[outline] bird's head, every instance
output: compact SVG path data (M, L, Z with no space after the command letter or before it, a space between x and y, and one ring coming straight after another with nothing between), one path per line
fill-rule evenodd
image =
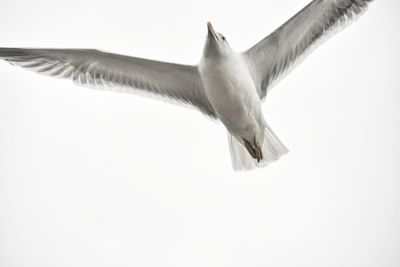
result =
M227 55L232 51L224 35L214 30L213 25L209 22L208 21L207 26L208 31L204 49L204 57L222 57Z

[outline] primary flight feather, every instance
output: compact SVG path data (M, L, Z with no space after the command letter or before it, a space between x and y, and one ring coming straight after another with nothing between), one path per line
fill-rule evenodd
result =
M227 129L233 168L237 170L250 169L263 166L278 159L288 151L266 122L262 113L261 104L268 91L276 80L298 63L318 44L329 36L336 29L341 27L363 12L371 0L314 0L277 30L243 53L235 52L222 34L215 31L211 23L207 23L208 33L200 63L194 66L161 62L109 53L91 49L46 49L0 48L0 58L12 63L47 75L71 79L78 84L94 87L114 88L135 92L141 91L191 105L210 117L220 120Z

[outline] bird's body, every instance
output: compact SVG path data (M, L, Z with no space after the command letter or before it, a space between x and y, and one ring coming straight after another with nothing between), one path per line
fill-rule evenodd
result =
M232 51L227 57L215 59L214 57L208 58L204 57L199 65L200 75L201 76L206 94L211 104L221 121L232 135L243 138L247 140L251 140L255 137L262 139L265 123L262 112L261 101L259 97L253 80L250 74L247 66L241 54Z
M235 170L250 169L266 165L278 159L288 151L269 126L263 116L261 104L272 84L297 63L316 46L319 40L324 40L336 27L344 25L357 15L361 14L372 0L314 0L302 10L271 34L243 53L235 52L222 34L216 32L210 23L201 61L195 66L175 64L109 53L91 49L42 49L0 48L0 58L12 63L45 74L71 79L78 84L93 87L122 88L132 92L139 90L155 95L170 98L193 106L210 117L221 121L227 129L233 167Z

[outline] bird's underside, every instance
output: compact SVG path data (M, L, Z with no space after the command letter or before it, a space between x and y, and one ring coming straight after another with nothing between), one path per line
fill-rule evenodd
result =
M120 89L126 92L141 92L193 106L208 116L218 120L218 114L206 89L198 66L175 64L109 53L91 49L60 49L0 48L0 58L19 66L47 75L69 79L78 84L96 88ZM363 13L367 6L373 0L314 0L284 24L268 36L240 55L245 63L250 74L256 93L260 100L264 99L273 83L299 62L314 48L339 28L346 25L354 18ZM273 131L265 133L266 139L253 141L248 138L241 141L232 138L229 142L239 141L231 147L232 158L234 153L243 153L243 149L254 162L250 164L244 163L242 156L237 158L239 167L247 164L247 169L265 165L269 162L278 159L285 149L274 146L274 140L278 140ZM225 41L225 37L219 34L215 36L221 44ZM205 48L205 58L208 53ZM255 141L260 142L256 147ZM270 129L267 124L265 128Z

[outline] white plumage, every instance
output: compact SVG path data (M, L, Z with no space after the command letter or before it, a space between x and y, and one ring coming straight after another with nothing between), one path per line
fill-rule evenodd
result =
M303 58L335 29L347 24L352 19L363 12L371 0L314 0L282 26L244 53L234 52L223 35L215 31L210 23L208 23L208 34L202 58L199 64L192 66L168 63L86 49L46 49L0 48L0 58L12 63L44 74L71 79L75 82L82 85L136 92L141 91L191 105L210 117L220 120L227 129L233 166L235 170L250 169L266 165L278 159L288 151L269 126L263 116L261 105L271 85Z

